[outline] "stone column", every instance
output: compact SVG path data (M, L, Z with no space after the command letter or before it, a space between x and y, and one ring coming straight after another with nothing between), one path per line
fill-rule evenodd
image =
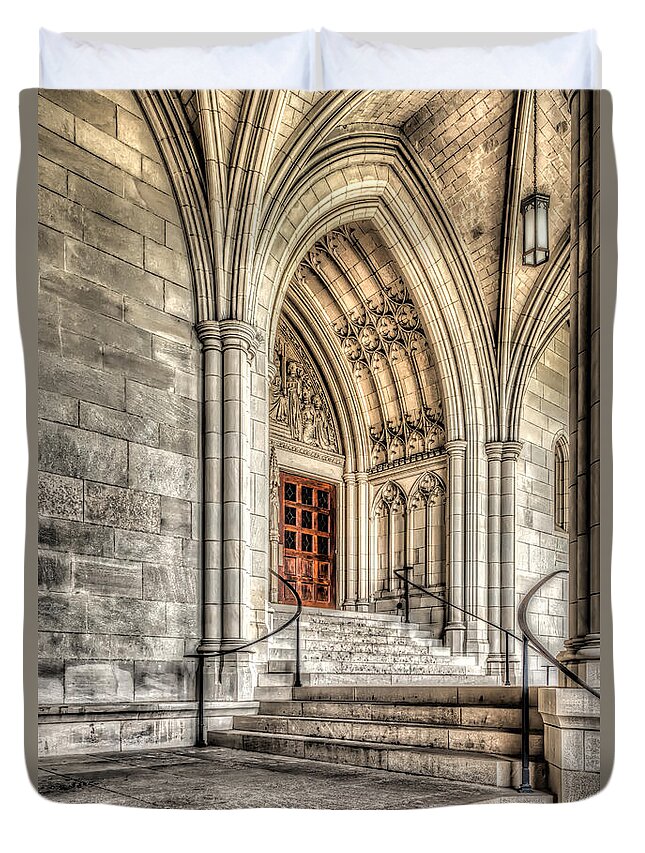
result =
M571 122L571 164L570 333L569 430L570 436L569 535L569 635L562 657L563 661L589 683L597 686L600 682L600 312L600 93L581 89L570 94Z
M465 455L467 443L463 440L454 440L446 443L448 458L448 481L449 529L448 533L449 549L449 590L448 599L454 607L450 607L447 615L446 638L454 654L463 654L465 642L465 615L455 607L464 607L464 586L465 578L464 571L465 549L465 506L464 483Z
M502 442L490 442L485 445L488 461L488 620L498 625L501 625L501 540L500 536L501 494L501 474ZM503 646L499 630L489 627L488 633L489 641L489 653L487 667L489 674L499 674L503 668Z
M358 593L357 539L356 487L356 475L352 473L344 473L343 478L345 497L345 538L344 545L346 553L345 574L345 581L343 609L355 610ZM338 541L342 541L339 536Z
M516 633L515 559L516 527L515 487L516 483L516 463L522 448L522 442L503 442L501 460L500 505L500 592L501 626ZM509 644L509 653L511 658L515 663L515 641L511 638Z
M202 637L197 650L207 652L220 651L222 632L222 589L221 585L222 529L221 482L222 472L222 364L219 325L217 321L204 321L197 324L196 329L202 345L203 357L203 553L203 618Z
M356 477L357 487L358 531L358 587L357 610L365 611L369 609L369 516L369 492L368 475L364 472L357 472Z
M231 648L250 640L251 548L250 463L250 366L257 347L258 340L254 328L243 321L227 320L219 322L223 368L223 463L222 502L223 506L222 609L222 649ZM253 683L249 666L249 652L240 652L225 656L222 675L222 685L227 695L234 699L252 698Z

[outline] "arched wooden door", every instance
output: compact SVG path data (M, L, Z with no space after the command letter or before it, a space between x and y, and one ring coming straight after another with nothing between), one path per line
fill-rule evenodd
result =
M282 472L280 476L280 540L282 544L282 561L281 572L297 589L305 606L336 608L335 560L336 552L335 516L336 502L335 485ZM280 603L295 603L294 597L283 584L279 584L278 599Z

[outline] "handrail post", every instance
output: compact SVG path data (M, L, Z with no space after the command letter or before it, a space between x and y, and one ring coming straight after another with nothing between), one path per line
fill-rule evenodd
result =
M504 686L511 686L510 677L510 645L509 632L505 630L505 677Z
M296 629L295 633L296 637L296 646L295 653L296 651L295 670L294 687L301 687L302 685L301 681L300 662L300 614L296 619Z
M409 623L409 613L410 609L409 592L409 573L412 567L408 566L404 566L404 574L405 572L404 581L404 619L405 623Z
M529 667L528 652L529 642L527 637L524 633L522 645L522 711L521 750L522 771L521 784L518 790L521 793L531 793L529 761L529 737L530 733L529 726L530 711L529 702Z

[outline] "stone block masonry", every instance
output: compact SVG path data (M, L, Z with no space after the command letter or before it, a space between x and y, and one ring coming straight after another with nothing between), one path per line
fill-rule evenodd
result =
M127 749L137 745L193 744L195 733L195 665L183 656L193 651L199 635L199 366L199 347L193 331L193 296L178 212L156 146L134 98L129 93L61 92L46 90L39 95L39 355L39 655L39 698L42 721L40 750L48 754L88 749Z

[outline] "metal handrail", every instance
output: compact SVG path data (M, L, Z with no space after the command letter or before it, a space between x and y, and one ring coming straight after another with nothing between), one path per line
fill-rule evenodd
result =
M404 581L405 611L405 620L409 622L409 585L441 601L446 605L483 622L494 628L498 629L506 634L506 686L510 685L509 675L508 642L509 635L522 642L522 688L521 711L521 760L522 768L521 783L518 789L519 793L531 793L529 752L530 746L530 718L528 650L530 646L572 681L599 699L600 692L589 685L575 673L557 659L537 638L528 625L527 617L528 607L535 593L552 578L561 574L568 574L568 570L564 569L557 570L539 579L524 596L518 608L518 621L522 634L521 639L513 632L459 606L455 605L427 588L409 580L408 574L413 568L406 565L402 570L395 570L394 574Z
M296 588L285 578L273 569L269 569L270 573L286 586L293 594L296 600L296 612L281 625L256 639L231 648L219 650L198 650L193 654L185 654L185 658L196 658L198 662L199 697L198 704L198 736L197 741L199 746L204 746L205 742L203 738L204 718L203 671L204 660L207 657L220 657L247 649L262 642L286 629L295 622L296 628L296 651L294 682L294 687L301 687L300 618L302 614L303 606L302 600Z
M409 623L409 587L411 586L436 599L445 605L455 609L466 615L479 620L491 627L501 632L505 637L505 646L504 663L505 669L504 686L510 686L509 642L509 638L512 637L521 643L523 639L511 630L492 622L487 619L464 608L454 604L426 587L420 585L409 579L408 574L413 569L409 565L400 570L395 570L393 574L404 582L405 616L405 621Z

